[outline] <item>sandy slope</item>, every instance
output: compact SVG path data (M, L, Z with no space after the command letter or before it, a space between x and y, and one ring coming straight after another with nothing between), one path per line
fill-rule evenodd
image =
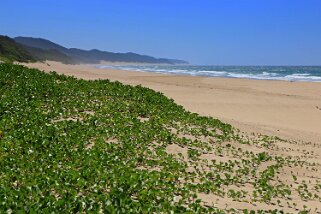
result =
M273 81L238 79L179 76L139 72L125 71L106 69L98 69L84 65L65 65L55 62L48 62L49 66L43 63L39 63L27 64L27 66L42 69L40 70L50 71L54 70L58 72L84 79L104 79L117 80L124 83L134 85L139 84L161 92L170 97L190 111L196 112L202 115L212 116L234 125L243 131L252 132L257 132L274 135L291 139L309 141L321 143L321 83Z

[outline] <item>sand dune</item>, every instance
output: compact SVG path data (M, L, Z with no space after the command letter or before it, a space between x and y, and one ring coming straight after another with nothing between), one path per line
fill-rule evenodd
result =
M66 65L56 62L49 62L45 63L39 63L25 64L29 67L33 67L46 71L54 71L79 78L90 80L97 79L108 79L134 85L140 84L155 90L162 92L167 96L173 98L177 103L182 105L187 109L202 115L211 116L218 118L233 125L243 131L260 133L279 136L284 138L296 140L310 141L316 143L321 143L321 83L273 81L238 79L180 76L159 74L143 72L126 71L106 69L98 69L84 65Z

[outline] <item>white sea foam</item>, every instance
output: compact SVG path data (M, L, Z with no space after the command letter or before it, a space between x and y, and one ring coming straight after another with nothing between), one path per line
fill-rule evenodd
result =
M269 72L262 72L262 75L265 76L271 76L274 77L279 75L277 73Z
M317 76L309 76L301 74L293 74L291 75L287 75L286 74L285 79L296 81L296 80L299 81L316 81L321 82L321 77Z

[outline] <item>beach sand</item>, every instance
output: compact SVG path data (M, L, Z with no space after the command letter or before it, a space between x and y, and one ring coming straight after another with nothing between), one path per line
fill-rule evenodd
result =
M282 138L293 140L317 143L321 143L321 83L303 82L294 82L263 80L255 80L224 78L202 77L183 76L164 74L106 69L99 69L85 65L66 65L56 62L51 61L44 63L33 63L24 65L46 71L56 71L59 73L69 75L88 80L101 79L109 79L113 81L119 81L125 84L136 85L141 84L141 85L161 92L173 99L188 110L206 116L212 116L232 125L242 131L252 133L259 133L278 136Z

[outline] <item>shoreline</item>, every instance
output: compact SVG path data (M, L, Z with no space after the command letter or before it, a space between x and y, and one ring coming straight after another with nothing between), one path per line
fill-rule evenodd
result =
M88 80L103 79L109 79L112 81L119 81L125 84L136 85L141 85L163 93L188 110L199 114L203 116L210 116L221 120L234 126L242 131L250 133L259 133L277 136L290 140L303 141L321 144L321 83L315 82L294 82L279 80L261 80L233 78L190 76L134 71L96 68L86 65L67 65L60 63L50 61L45 63L36 63L22 64L29 67L37 68L46 72L55 71L60 74L70 75L79 78Z
M282 73L278 73L274 70L269 71L261 68L262 66L200 66L190 65L186 66L182 65L164 65L142 64L96 64L88 66L93 66L97 68L104 69L111 69L131 71L145 72L165 74L170 74L180 76L212 77L219 78L234 78L241 79L264 80L280 81L295 82L314 82L321 83L321 76L318 76L313 69L316 66L304 66L304 68L301 68L301 66L263 66L267 69L276 68ZM307 69L306 72L301 72L297 70L298 68L303 69ZM236 67L238 71L234 71L233 67ZM291 68L295 70L286 71Z

